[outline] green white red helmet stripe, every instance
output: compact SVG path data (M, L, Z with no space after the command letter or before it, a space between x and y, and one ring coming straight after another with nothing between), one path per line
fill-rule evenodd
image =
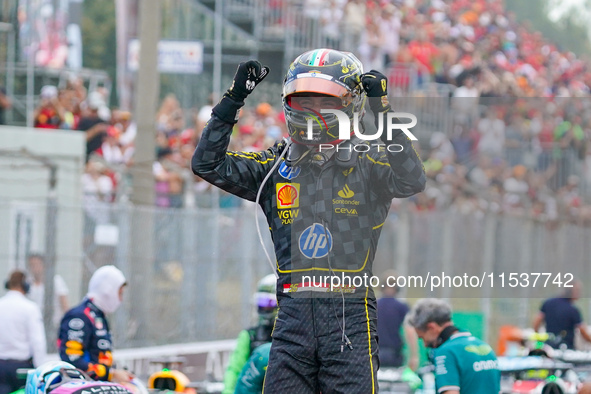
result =
M310 66L321 66L324 59L328 54L330 50L324 49L321 49L317 50L311 55L309 63Z

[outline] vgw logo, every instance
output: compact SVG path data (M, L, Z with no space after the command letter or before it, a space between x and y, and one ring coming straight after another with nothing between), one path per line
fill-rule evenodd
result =
M378 128L376 133L372 135L362 134L359 129L359 113L354 111L353 118L353 131L356 137L365 141L376 141L380 140L385 128L387 140L392 140L392 132L395 130L400 130L412 141L419 140L408 130L417 125L417 120L416 116L410 113L399 113L391 112L386 114L386 124L384 127L384 114L378 114ZM339 132L338 140L349 140L351 137L351 120L347 114L342 111L335 109L321 109L319 114L333 114L337 117ZM314 119L311 117L307 119L307 139L313 140L313 125ZM398 144L386 145L386 149L391 152L401 152L402 146ZM319 151L336 148L333 144L319 144ZM394 123L394 119L399 120L402 118L410 119L409 123ZM370 150L368 145L360 145L367 148L358 148L362 151ZM382 143L377 146L383 146L386 144ZM357 151L357 146L353 148ZM336 149L339 149L337 145Z
M332 236L329 230L325 228L322 224L315 223L303 231L299 238L299 248L301 253L308 259L321 258L326 256L332 248Z

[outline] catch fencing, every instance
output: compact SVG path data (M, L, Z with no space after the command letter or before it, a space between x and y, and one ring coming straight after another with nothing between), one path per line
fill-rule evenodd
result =
M68 283L71 289L79 286L84 295L89 277L96 268L108 264L115 264L125 273L128 283L122 308L111 318L117 349L235 338L240 330L256 322L252 297L258 280L271 271L257 236L255 214L260 214L259 223L267 223L253 203L226 209L165 209L137 207L122 203L77 207L60 205L55 214L59 217L74 217L82 210L84 215L83 234L83 256L56 262L56 272L62 275L83 264L81 281ZM527 328L542 299L565 291L552 283L533 285L533 276L527 286L521 278L517 286L511 286L510 275L542 273L563 274L563 285L568 273L583 283L584 294L591 280L591 228L585 224L561 221L548 222L527 217L479 211L465 213L454 209L430 212L415 212L406 201L393 209L384 225L374 265L374 274L380 276L393 268L399 275L423 277L427 284L401 288L401 295L409 300L428 296L449 299L457 311L484 311L485 332L489 339L495 339L499 326L513 323ZM484 285L467 287L454 284L436 287L427 278L437 275L485 277ZM591 304L587 297L578 303L585 317L591 316ZM272 247L266 224L261 224L266 247L272 254ZM12 249L1 251L2 260L7 260ZM44 205L39 203L37 211L43 216ZM60 225L57 236L68 229ZM10 218L3 206L0 211ZM69 255L58 249L58 255Z
M117 333L126 335L118 340L119 346L128 347L232 338L241 329L253 323L254 311L252 297L258 279L271 272L256 234L255 207L250 203L241 207L225 209L140 209L122 205L110 206L108 225L118 229L118 243L112 246L98 245L94 241L85 246L86 255L93 267L111 263L121 267L131 280L124 310L116 314ZM526 328L543 298L562 293L564 289L550 283L545 286L522 283L513 288L509 282L510 273L534 273L569 274L586 284L591 282L591 228L576 223L550 222L524 217L481 212L463 213L452 210L437 212L412 212L405 203L391 213L383 229L380 244L374 265L374 274L380 276L387 270L394 269L400 274L426 277L427 273L435 274L486 276L487 284L494 278L492 287L485 285L475 288L444 286L435 289L414 287L402 289L404 296L412 298L432 296L450 299L456 308L464 310L483 310L487 324L484 331L493 338L501 324L518 324ZM96 231L96 223L88 219L85 223L85 234L90 238ZM152 249L153 253L144 260L134 260L141 248ZM261 224L266 247L272 254L272 247L266 226ZM582 305L584 314L591 315L591 305L586 298ZM133 223L142 227L135 239L131 227ZM504 283L499 278L505 272ZM261 215L260 223L266 223Z

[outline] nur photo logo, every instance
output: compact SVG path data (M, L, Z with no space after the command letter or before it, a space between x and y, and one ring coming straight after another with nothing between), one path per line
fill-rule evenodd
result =
M393 153L402 151L403 147L399 144L385 144L382 135L386 132L386 140L391 141L394 130L400 130L412 141L418 140L409 129L413 128L417 124L417 120L416 116L410 113L400 112L390 112L377 115L378 123L376 134L365 134L360 132L359 122L360 116L359 112L353 112L353 127L351 127L351 118L344 112L337 109L321 109L319 113L315 111L313 112L322 119L322 123L312 117L307 117L307 133L306 138L310 140L314 140L314 122L326 125L326 120L321 116L324 114L331 114L336 116L338 123L338 139L343 141L351 139L351 129L356 137L364 141L378 141L377 145L384 148ZM319 144L319 150L339 149L339 145L327 144ZM354 150L360 152L369 150L370 146L366 144L352 146ZM411 120L406 123L400 123L402 118Z

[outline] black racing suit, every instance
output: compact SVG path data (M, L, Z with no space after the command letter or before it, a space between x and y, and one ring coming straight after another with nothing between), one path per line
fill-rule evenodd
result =
M312 164L289 168L283 160L263 186L260 204L267 219L274 245L279 276L277 290L279 310L273 334L272 348L265 383L264 393L356 393L365 394L377 392L376 300L372 290L369 286L346 282L340 289L328 289L321 276L333 275L352 279L372 276L372 264L382 226L387 217L392 198L410 196L424 190L425 176L421 161L407 138L401 133L390 142L404 147L401 153L390 153L366 142L356 141L367 152L335 154L321 166ZM214 115L207 124L192 159L192 171L213 185L238 196L254 202L264 178L275 164L286 144L281 142L262 152L227 152L233 125L223 121ZM343 345L343 322L345 334L351 342L351 349Z
M112 352L111 333L104 313L86 297L82 303L68 311L61 320L57 343L59 354L61 359L73 365L77 368L89 374L92 379L105 381L109 379L109 374L113 361Z

